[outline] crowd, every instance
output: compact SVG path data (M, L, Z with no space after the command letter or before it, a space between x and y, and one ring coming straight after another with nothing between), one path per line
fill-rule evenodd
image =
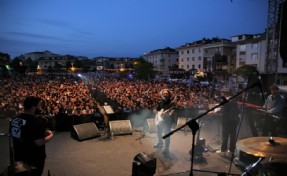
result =
M43 101L43 115L53 116L59 113L74 114L88 114L92 113L97 105L97 103L94 98L91 97L90 91L88 87L82 80L77 77L67 74L62 75L32 75L21 77L17 77L1 80L1 91L0 100L1 104L0 111L2 116L14 117L17 114L21 113L23 109L23 103L24 99L28 96L35 96L40 97Z
M143 109L153 109L156 103L160 100L160 96L158 92L164 88L168 88L174 93L172 94L181 98L178 101L178 107L183 109L196 108L208 108L208 104L214 103L214 99L210 95L210 91L208 87L195 86L189 87L191 86L181 83L171 83L160 81L148 81L132 80L113 78L99 78L94 75L85 75L85 77L81 77L71 74L60 74L56 75L28 75L21 77L17 77L1 80L1 90L0 100L1 104L0 109L0 114L5 116L12 117L21 112L23 105L24 98L28 96L38 96L44 100L43 114L53 116L59 113L64 113L70 115L76 115L91 114L97 111L97 107L99 104L103 105L103 102L97 100L98 96L94 96L93 91L97 90L106 95L105 101L108 100L116 103L118 107L114 107L116 112L134 112Z

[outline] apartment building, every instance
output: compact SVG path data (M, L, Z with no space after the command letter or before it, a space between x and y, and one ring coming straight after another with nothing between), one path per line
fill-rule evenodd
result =
M234 46L230 40L224 39L215 38L209 39L204 38L201 40L195 41L191 43L188 43L177 48L176 49L179 55L178 63L179 67L187 71L195 72L196 71L203 71L215 75L221 79L223 79L233 72L235 68L235 59Z
M143 57L146 61L152 63L154 67L155 71L157 71L163 74L164 75L168 75L170 70L169 68L174 65L177 65L178 53L175 49L167 47L168 48L154 50L148 53L145 53Z
M178 68L184 69L186 71L190 71L203 70L203 51L202 46L208 41L204 39L202 40L196 41L191 43L187 43L175 49L178 51Z
M244 65L251 65L256 67L258 71L258 72L262 74L266 72L265 66L266 62L266 38L265 34L257 34L253 35L247 34L241 34L243 35L238 35L230 37L232 38L231 40L236 47L236 59L237 57L236 64L236 68L237 68Z

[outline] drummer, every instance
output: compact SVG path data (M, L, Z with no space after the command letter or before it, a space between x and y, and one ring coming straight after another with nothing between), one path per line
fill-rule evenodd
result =
M278 135L277 128L280 123L278 123L282 120L284 107L285 105L285 100L284 96L279 94L279 87L275 84L273 84L270 88L271 94L266 98L265 103L263 106L263 108L269 115L270 116L266 116L264 120L262 132L262 136L268 136L268 135L272 136L276 136Z

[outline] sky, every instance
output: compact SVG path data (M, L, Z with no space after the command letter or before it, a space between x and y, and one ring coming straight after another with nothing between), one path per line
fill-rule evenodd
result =
M0 52L9 54L12 59L17 56L31 52L48 50L54 53L64 55L84 56L91 58L102 56L109 57L138 57L153 50L169 47L176 48L182 45L204 38L209 38L216 37L228 39L235 35L246 34L254 34L263 33L267 27L268 0L46 0L0 0Z

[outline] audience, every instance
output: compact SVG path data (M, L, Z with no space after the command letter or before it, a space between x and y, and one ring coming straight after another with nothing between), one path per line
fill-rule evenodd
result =
M27 96L38 96L44 100L45 106L42 113L48 116L54 116L58 114L74 115L78 116L92 114L98 111L97 109L97 105L104 102L100 102L99 97L95 96L93 92L96 90L104 94L105 97L110 101L109 104L113 106L114 110L119 113L131 113L146 109L153 109L160 99L160 95L158 93L161 89L167 88L172 91L174 96L179 96L178 107L181 109L208 108L208 104L212 103L213 97L210 97L210 91L208 87L198 85L192 86L182 83L158 81L146 81L130 79L121 79L115 76L110 76L100 77L95 74L89 73L80 77L75 74L32 75L26 75L22 77L15 77L7 79L3 79L0 83L2 88L0 98L0 113L8 117L13 117L23 109L22 103Z

